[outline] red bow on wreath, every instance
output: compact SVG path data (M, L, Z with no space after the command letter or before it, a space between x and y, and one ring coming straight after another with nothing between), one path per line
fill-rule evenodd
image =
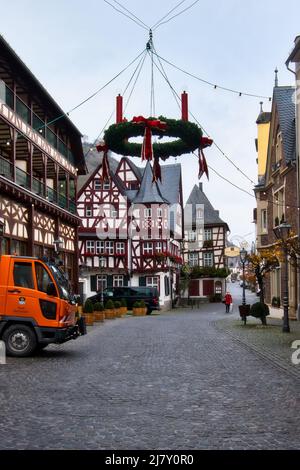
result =
M200 141L199 151L199 174L198 176L200 180L204 173L205 174L206 174L208 181L209 179L209 174L207 162L204 154L203 149L209 147L213 144L213 140L206 137L202 137Z
M97 151L99 152L103 152L102 169L102 179L103 181L108 180L110 180L110 172L108 160L108 151L109 149L107 145L105 144L100 144L96 146Z
M133 118L132 122L139 124L145 124L145 130L143 142L141 152L141 157L142 161L146 160L149 161L153 160L154 154L153 156L152 135L152 129L155 128L162 130L166 130L167 124L159 120L147 119L142 116L138 116ZM159 162L159 158L155 158L153 168L153 182L157 181L157 179L161 179L161 168Z

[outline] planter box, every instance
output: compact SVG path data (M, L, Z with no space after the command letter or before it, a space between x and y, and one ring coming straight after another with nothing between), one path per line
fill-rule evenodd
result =
M106 317L108 319L113 319L115 318L115 314L113 309L110 309L106 310L105 318Z
M94 314L94 321L97 322L104 322L105 318L105 315L103 311L95 311Z
M93 326L94 322L94 313L83 313L83 317L85 318L85 322L87 326Z
M146 316L147 308L133 308L133 310L132 311L134 316Z
M250 310L251 306L249 305L240 305L239 308L239 312L241 317L249 316L250 314Z

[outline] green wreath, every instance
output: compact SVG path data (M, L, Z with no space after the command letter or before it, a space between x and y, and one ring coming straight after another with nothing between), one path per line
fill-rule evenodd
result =
M175 157L192 152L199 148L200 142L203 134L201 129L195 124L187 121L168 119L163 116L159 116L159 120L167 124L166 130L163 131L157 128L152 128L152 134L160 138L165 137L174 137L179 139L171 142L161 143L153 143L153 148L154 156L166 160L171 156ZM118 154L127 156L140 157L141 153L142 144L132 143L127 139L144 135L145 125L142 123L124 122L112 125L104 132L104 139L107 146L110 150Z

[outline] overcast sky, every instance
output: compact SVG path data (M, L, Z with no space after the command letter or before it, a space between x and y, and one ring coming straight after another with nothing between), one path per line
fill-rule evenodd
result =
M102 0L53 0L46 2L35 0L0 0L1 22L1 33L63 109L67 111L100 87L113 77L143 50L148 39L148 32L114 10ZM287 71L284 64L292 47L295 36L299 34L300 0L247 0L201 0L190 9L154 31L154 41L157 53L182 68L211 82L250 93L271 96L274 83L274 68L279 67L279 85L293 85L293 75ZM165 64L170 83L180 93L183 89L189 92L190 110L222 149L253 181L257 181L256 153L254 143L256 135L256 119L259 112L259 98L241 97L209 87ZM254 237L252 218L255 199L230 186L211 171L209 183L203 176L204 190L214 206L231 228L231 239L244 236L250 244ZM91 142L97 137L114 108L116 95L122 92L134 70L133 66L93 99L69 116ZM152 26L180 1L178 0L118 0L148 26ZM148 57L126 111L128 120L137 115L149 116L150 112L150 62ZM232 166L213 146L205 152L208 163L231 182L252 193L253 185ZM156 114L180 119L180 112L168 86L156 70L154 79ZM198 184L198 164L195 155L186 155L177 159L182 165L185 201L194 184ZM173 14L191 4L194 0L187 0ZM265 99L264 111L270 110L270 103Z

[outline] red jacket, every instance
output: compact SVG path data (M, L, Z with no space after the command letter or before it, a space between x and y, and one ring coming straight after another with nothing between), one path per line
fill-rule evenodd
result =
M231 294L226 294L225 297L225 303L226 305L230 305L232 302L232 298Z

